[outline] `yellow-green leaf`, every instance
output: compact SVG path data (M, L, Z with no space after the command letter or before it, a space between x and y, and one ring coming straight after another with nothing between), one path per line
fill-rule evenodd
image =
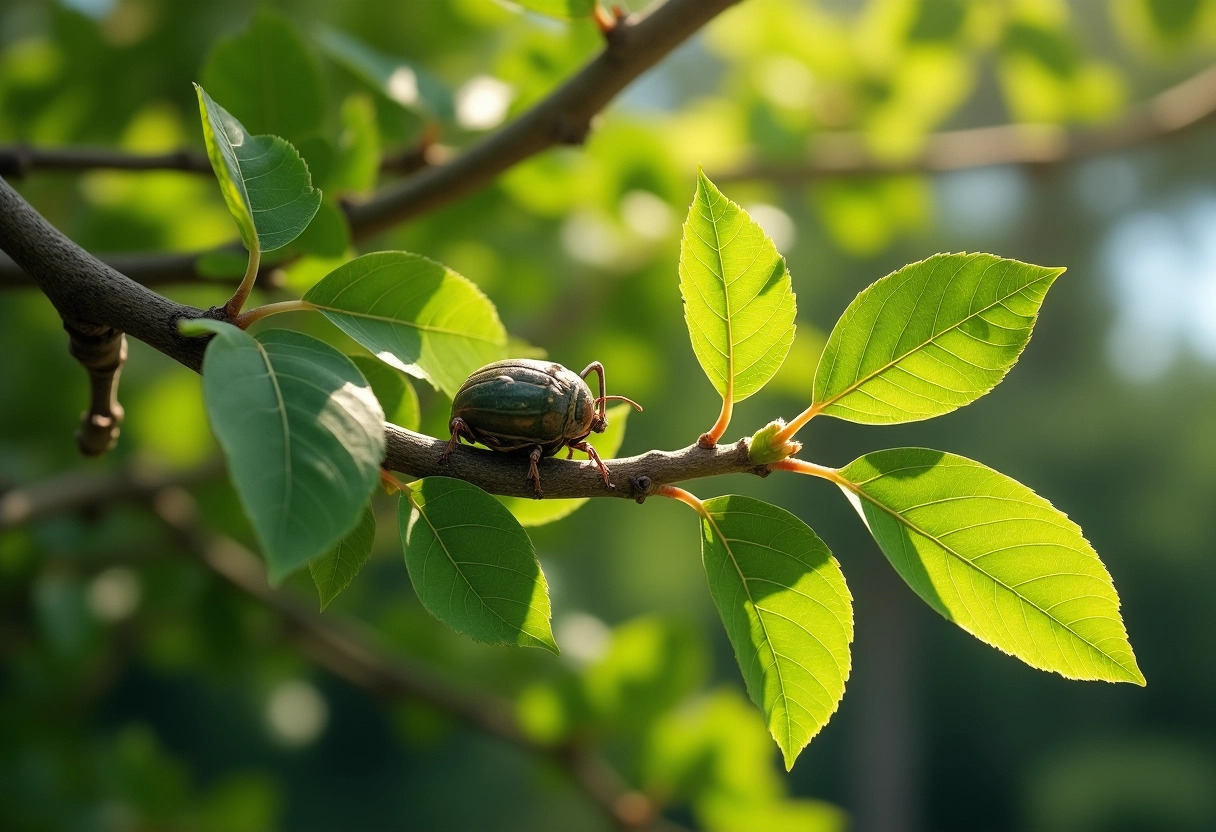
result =
M749 497L732 495L705 500L702 521L702 554L712 596L732 644L751 699L764 712L769 729L782 752L787 770L792 767L800 751L825 725L838 706L851 665L849 646L853 636L851 597L837 562L817 535L797 517L780 508Z
M881 279L860 293L837 322L821 355L814 383L814 410L850 421L872 424L888 424L921 420L948 413L981 397L1001 381L1026 346L1046 291L1064 270L1035 266L986 254L939 254L901 269Z
M740 207L726 198L702 172L683 231L679 268L681 291L685 306L685 315L695 355L719 394L728 402L739 402L761 389L779 369L794 339L795 299L785 261L761 227Z
M1119 613L1119 600L1109 574L1079 528L1051 504L1020 483L964 457L921 448L899 448L864 455L838 472L841 486L896 570L930 606L977 638L1040 669L1058 672L1066 678L1144 683Z

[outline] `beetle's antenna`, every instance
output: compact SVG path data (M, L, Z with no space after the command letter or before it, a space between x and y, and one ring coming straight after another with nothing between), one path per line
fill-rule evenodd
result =
M642 412L643 408L640 404L625 396L615 395L602 396L597 399L597 403L601 404L610 400L617 400L626 402L633 406L638 412Z
M597 361L591 363L580 373L580 377L585 380L588 375L593 371L597 373L599 380L599 397L595 400L598 407L598 419L600 423L606 424L605 405L605 375L602 363Z

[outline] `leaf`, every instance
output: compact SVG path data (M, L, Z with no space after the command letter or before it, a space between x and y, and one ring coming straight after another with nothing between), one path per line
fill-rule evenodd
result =
M522 8L552 17L570 19L589 16L594 11L595 0L513 0L513 2Z
M206 350L203 367L204 399L211 424L226 457L231 478L265 554L272 583L277 581L330 548L354 528L378 479L385 448L382 411L369 386L352 362L332 347L312 337L285 330L264 330L255 338L229 324L198 318L182 328L216 333Z
M474 640L484 643L539 647L558 652L550 627L551 611L546 582L527 533L498 501L471 483L444 477L429 477L410 484L401 501L399 515L406 565L422 605L439 621Z
M511 512L524 527L544 525L566 517L587 502L587 498L565 499L535 499L505 496L496 496ZM606 409L608 425L604 433L592 435L588 440L604 460L614 458L619 451L624 439L627 419L632 409L629 404L618 404Z
M341 110L342 133L339 137L335 167L330 183L334 189L340 192L364 192L373 188L378 180L381 160L381 141L374 103L368 95L361 93L348 96L343 103Z
M295 241L295 248L302 253L323 258L340 258L346 253L351 241L349 224L344 213L333 201L327 199L320 202L319 209L311 222L303 232Z
M326 100L319 64L309 44L286 18L263 7L254 16L247 29L216 44L207 57L202 72L203 85L253 132L273 134L295 142L320 131L324 124Z
M405 109L450 121L455 113L451 92L440 80L423 69L399 58L383 53L348 33L330 27L320 26L315 30L317 42L329 57L389 99Z
M321 192L313 188L307 166L292 146L277 136L251 136L239 122L220 106L200 86L195 85L199 101L207 153L227 204L236 221L246 248L266 252L285 246L301 234L317 212L321 199Z
M871 424L886 424L921 420L948 413L981 397L1001 381L1026 346L1046 291L1063 270L1039 267L986 254L939 254L894 272L869 286L848 306L830 335L815 374L813 410L850 421Z
M929 605L979 639L1017 657L1035 668L1057 672L1068 678L1144 683L1119 614L1119 600L1110 576L1077 525L1024 485L965 457L919 448L901 448L866 454L838 472L840 485L897 571Z
M493 361L505 358L506 334L493 305L474 284L444 266L416 254L389 251L364 255L344 264L322 279L305 294L304 299L318 308L332 322L382 360L410 374L427 380L452 398L471 372Z
M363 355L349 356L367 380L384 411L386 420L412 431L419 431L421 421L420 406L416 392L404 374L374 357Z
M801 749L818 733L838 707L850 669L849 647L853 636L851 598L838 564L822 541L806 524L785 510L749 497L730 495L706 500L702 522L702 556L712 596L734 649L750 697L765 714L769 730L782 750L787 770L791 769Z
M369 505L364 508L358 524L327 553L309 562L310 572L318 591L322 611L346 588L367 562L371 554L375 540L376 524L374 514Z
M795 300L787 267L771 240L743 209L723 196L702 171L684 228L679 266L681 292L685 305L685 316L695 354L719 394L728 402L741 401L764 387L783 363L794 337Z

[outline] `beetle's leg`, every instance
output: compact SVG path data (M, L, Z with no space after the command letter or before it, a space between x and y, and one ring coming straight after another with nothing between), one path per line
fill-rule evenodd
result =
M459 440L462 435L467 438L471 442L475 442L476 440L466 422L460 417L455 417L449 422L450 435L450 439L440 458L440 463L446 463L454 450L459 444Z
M580 450L587 454L589 458L588 464L594 464L599 470L606 486L613 487L610 482L608 470L596 451L593 446L584 441L570 443L569 448Z
M529 455L529 471L527 479L531 479L534 485L536 499L540 499L543 495L538 468L538 463L542 457L543 451L540 446L536 446Z
M599 378L599 398L597 399L598 409L598 418L601 423L606 424L605 407L605 389L606 385L603 364L597 361L590 364L580 373L580 377L586 380L587 376L592 372L596 372Z
M574 448L569 446L568 445L567 450L568 451L567 458L568 460L573 459Z

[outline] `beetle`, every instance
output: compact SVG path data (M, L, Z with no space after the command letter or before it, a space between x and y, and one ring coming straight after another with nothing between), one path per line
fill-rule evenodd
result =
M610 400L624 400L641 412L642 407L627 397L605 395L604 366L598 361L590 363L579 375L558 363L529 359L508 359L488 364L472 373L454 396L449 427L451 437L439 461L445 464L463 437L497 451L529 454L528 479L532 480L537 499L543 496L537 465L542 457L555 455L563 446L568 449L568 460L576 449L588 454L588 463L597 466L607 487L612 487L607 469L595 449L584 440L593 432L602 433L607 426L605 403ZM599 397L594 397L585 379L594 371L599 377Z

